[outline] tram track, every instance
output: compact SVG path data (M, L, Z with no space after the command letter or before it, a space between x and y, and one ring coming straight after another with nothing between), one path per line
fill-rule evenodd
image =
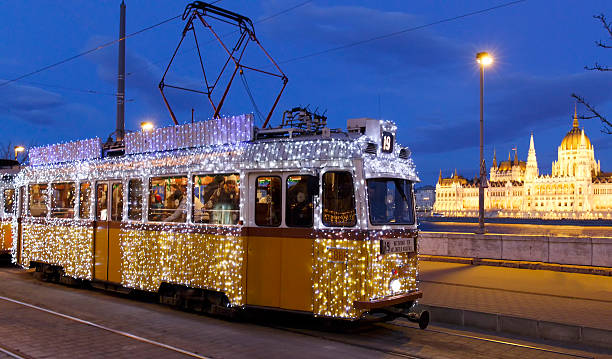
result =
M18 359L30 359L32 358L23 354L19 354L17 353L18 351L7 347L3 345L0 345L0 354L2 354L6 355L11 358Z
M343 344L370 350L402 358L419 359L427 359L426 357L405 353L397 351L384 349L371 345L360 343L355 343L354 341L346 340L335 338L314 332L307 331L303 330L279 326L269 326L275 329L315 338L337 343Z
M55 316L74 322L92 327L121 336L143 343L149 344L170 351L181 354L187 357L202 359L213 359L208 357L186 350L140 336L124 331L112 328L86 320L77 317L62 313L49 309L4 296L0 296L0 300L8 302ZM19 358L28 359L28 358L0 346L0 353L4 353L14 358Z
M425 359L431 358L434 356L426 356L403 352L396 350L386 349L382 347L361 342L357 342L354 340L340 338L325 334L315 330L310 330L291 328L284 326L270 325L270 327L280 330L341 344L357 347L374 351L395 357L402 358ZM473 340L497 344L519 349L531 350L552 355L556 355L568 358L594 359L594 356L583 355L556 350L509 341L488 338L481 336L455 333L438 329L427 328L424 332L430 332ZM419 328L399 323L385 323L383 324L374 324L379 327L392 326L410 329L419 332L423 331Z

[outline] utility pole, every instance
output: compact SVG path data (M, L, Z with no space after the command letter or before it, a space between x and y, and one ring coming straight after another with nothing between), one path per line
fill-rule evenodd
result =
M119 40L118 63L118 72L117 101L116 128L116 142L122 143L124 139L125 129L125 122L124 118L125 114L125 20L125 12L126 7L123 0L120 6L120 23Z

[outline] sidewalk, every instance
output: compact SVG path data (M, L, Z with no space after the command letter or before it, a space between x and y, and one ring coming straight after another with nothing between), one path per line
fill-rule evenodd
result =
M612 348L612 277L608 276L489 266L477 266L468 264L426 261L420 261L419 273L420 287L425 296L419 302L432 310L432 320L533 337L581 343Z

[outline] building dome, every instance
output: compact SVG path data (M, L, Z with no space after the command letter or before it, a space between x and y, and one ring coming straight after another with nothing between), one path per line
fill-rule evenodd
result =
M563 150L576 150L580 148L582 135L583 131L579 127L578 118L577 120L577 115L575 112L572 129L566 134L561 143L560 148ZM592 148L591 142L588 137L584 134L584 143L588 149Z

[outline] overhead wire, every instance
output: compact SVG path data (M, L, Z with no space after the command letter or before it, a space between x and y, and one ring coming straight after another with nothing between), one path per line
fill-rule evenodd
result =
M88 50L54 63L25 74L4 82L0 84L0 87L4 86L11 83L18 81L31 76L58 66L86 55L107 47L126 39L151 29L178 18L182 15L177 15L150 26L129 34L122 38L118 39L99 45L94 48Z
M527 1L528 0L515 0L487 8L439 20L425 24L400 30L385 34L326 49L284 60L277 62L280 64L285 64L345 49L409 32L418 30L432 26L453 21L510 6ZM181 17L182 14L167 19L129 34L122 38L111 41L97 46L91 49L46 66L4 82L0 83L0 87L15 82L58 66L86 55L102 49L139 34L164 24ZM312 2L312 0L308 0L295 5L279 12L258 20L255 23L263 22L286 13ZM82 92L94 94L97 93L103 94L105 93L93 90L79 90ZM60 88L60 86L40 84L41 86L54 87ZM217 0L210 3L214 4L222 0ZM224 35L225 36L232 34L232 32Z
M439 20L422 25L408 28L385 34L380 35L366 39L357 41L347 44L334 47L304 55L277 62L283 64L297 61L316 56L325 54L371 42L399 35L405 33L425 28L443 23L449 22L460 19L487 12L501 8L511 6L528 0L516 0L495 6L467 13L460 15Z
M117 39L97 46L96 47L67 58L25 74L12 79L6 81L0 84L0 88L6 85L23 79L58 66L94 52L115 44L126 39L147 31L164 24L181 17L183 15L179 13L179 15L168 18L162 21L139 30L129 34L122 38ZM214 4L222 0L216 0L210 3Z

